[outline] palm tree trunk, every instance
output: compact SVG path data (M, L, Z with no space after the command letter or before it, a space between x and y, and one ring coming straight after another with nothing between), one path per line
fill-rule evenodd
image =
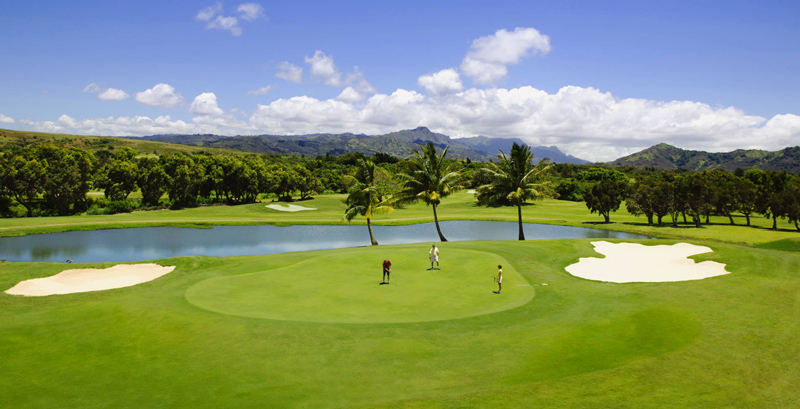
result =
M519 236L519 240L525 240L523 229L521 211L521 207L522 206L518 205L518 216Z
M437 205L433 204L433 209L435 224L439 237L442 242L447 242L447 240L443 235L440 228L438 221L438 218L436 210L436 206Z
M373 246L377 246L378 244L377 240L375 239L371 225L370 218L366 218L371 241L371 243Z

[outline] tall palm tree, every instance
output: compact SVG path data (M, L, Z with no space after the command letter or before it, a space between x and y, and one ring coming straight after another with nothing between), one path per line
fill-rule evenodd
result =
M415 156L407 162L407 172L398 174L401 182L401 190L393 198L398 203L412 203L420 200L433 207L434 220L439 237L442 242L447 241L442 233L438 222L437 207L442 199L460 188L457 184L461 176L459 172L455 170L455 163L445 164L445 158L449 148L445 148L438 156L434 144L430 142L414 152Z
M514 142L508 158L501 150L498 156L498 162L489 164L483 171L488 173L493 181L478 188L478 201L483 204L502 205L516 205L518 210L519 240L524 240L521 210L521 206L529 200L535 200L553 196L554 192L549 181L541 181L552 165L548 159L541 160L537 165L533 165L533 154L528 146L524 145L521 146Z
M375 177L375 164L363 157L354 176L346 176L346 181L349 185L349 194L345 201L348 206L346 210L344 218L350 222L357 215L364 216L366 219L372 245L379 245L374 236L371 224L371 218L373 214L390 212L394 209L380 200L380 195L377 189Z

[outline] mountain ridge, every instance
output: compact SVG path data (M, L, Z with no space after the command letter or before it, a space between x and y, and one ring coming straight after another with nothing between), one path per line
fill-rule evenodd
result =
M297 154L314 156L323 155L338 155L354 152L370 155L380 152L403 158L410 155L423 144L431 142L441 149L449 147L448 153L450 158L483 161L495 160L500 148L505 154L509 152L513 142L524 144L522 140L515 138L491 138L483 136L468 138L455 138L439 133L432 132L426 126L411 129L395 131L380 135L371 135L348 133L333 134L323 133L308 135L272 135L268 134L227 136L208 134L182 135L154 135L136 138L147 140L198 146L241 150L258 153ZM556 163L569 163L580 164L589 162L561 152L557 147L531 146L535 158L543 159L547 157Z
M708 152L682 149L665 143L661 143L635 153L604 164L614 167L621 166L630 166L639 168L652 167L658 170L686 169L692 171L699 171L720 168L733 173L736 169L756 168L766 170L786 171L795 174L800 173L800 146L788 147L778 151L771 151L752 149L748 150L740 149L729 152Z

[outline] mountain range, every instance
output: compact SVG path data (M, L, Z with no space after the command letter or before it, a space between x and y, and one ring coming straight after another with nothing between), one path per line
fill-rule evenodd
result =
M515 138L491 138L483 136L467 138L452 138L446 135L432 132L427 127L419 127L414 129L392 132L382 135L370 135L347 133L335 134L289 135L221 136L212 134L198 135L156 135L143 137L138 139L214 148L232 149L258 153L294 154L310 156L339 155L351 152L357 152L372 155L378 152L387 153L400 158L408 157L421 145L431 142L441 149L449 146L448 157L458 159L469 159L477 161L496 160L499 149L508 154L513 143L524 144L522 140ZM531 146L534 157L539 159L548 158L557 163L583 164L589 162L561 152L556 146Z
M757 168L765 170L787 171L796 174L800 173L800 146L788 147L779 151L751 150L736 150L731 152L715 153L700 151L686 150L662 143L625 157L606 163L610 166L629 166L638 168L651 167L659 170L682 169L697 171L719 168L732 172L737 169Z

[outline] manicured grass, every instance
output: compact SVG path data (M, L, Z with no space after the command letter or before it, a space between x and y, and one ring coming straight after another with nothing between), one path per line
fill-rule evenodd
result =
M370 275L362 281L340 271L342 250L231 258L185 257L158 261L163 265L178 265L176 271L152 282L119 290L36 298L0 295L0 353L4 367L0 374L0 407L28 408L225 407L369 407L373 408L470 407L603 407L626 408L681 407L795 408L800 402L800 365L800 321L798 317L800 254L710 242L693 242L710 246L715 252L693 258L726 263L731 274L704 280L673 283L613 284L577 279L563 270L580 257L595 255L589 240L554 240L529 242L450 242L442 252L442 274L461 270L463 280L482 280L486 303L516 294L507 286L501 296L490 293L495 260L502 259L528 283L537 284L535 297L518 307L464 318L423 322L438 314L427 298L392 299L417 309L420 322L390 323L319 323L287 320L288 309L266 313L283 313L284 320L218 313L195 306L197 296L212 297L202 287L217 280L244 293L240 284L256 286L241 308L258 309L257 295L282 297L281 304L293 303L279 286L286 278L310 284L304 277L331 260L331 275L318 278L333 287L337 276L362 292L380 296L360 297L360 302L378 304L390 291L411 285L412 274L431 274L423 260L427 247L410 245L346 250L352 262L369 264L354 271ZM51 275L66 268L58 263L7 263L0 265L0 288L9 288L20 280ZM297 309L330 308L335 311L306 311L307 315L328 320L344 307L330 304L330 295L316 289L323 300L294 300ZM400 283L378 286L381 258L393 259Z
M74 230L89 230L111 228L165 226L192 226L254 224L335 224L346 223L342 218L345 208L343 201L346 195L322 195L311 200L294 203L299 205L319 209L314 211L286 212L265 208L267 202L235 206L206 206L175 211L171 210L147 211L113 215L0 219L0 237L7 236ZM676 228L671 227L667 219L664 226L647 226L645 218L632 216L622 209L611 216L612 224L601 223L602 217L590 214L583 203L554 200L546 200L523 207L524 222L566 225L622 231L666 238L711 240L720 242L751 245L783 239L800 237L800 232L784 220L778 223L779 229L775 231L771 229L771 221L762 217L751 217L752 227L744 226L744 217L735 217L736 225L730 226L727 218L711 217L711 224L696 228L691 224L681 224ZM444 199L438 210L440 220L456 220L460 219L483 220L517 221L516 207L501 207L491 208L477 206L473 195L462 190ZM372 221L376 224L411 224L434 221L431 208L419 203L398 209L391 213L375 215ZM365 224L364 218L353 219L353 224Z
M445 263L444 270L430 270L427 254L420 246L339 250L324 257L313 258L278 269L270 269L250 274L212 278L194 285L187 290L186 298L196 306L220 313L260 318L329 323L389 323L445 320L492 313L517 307L528 302L534 295L533 287L514 270L503 258L491 253L453 249L448 243L440 248L452 263ZM504 271L505 292L495 297L486 297L497 289L494 280L498 264L506 264ZM394 263L391 285L382 285L382 261L387 257Z

